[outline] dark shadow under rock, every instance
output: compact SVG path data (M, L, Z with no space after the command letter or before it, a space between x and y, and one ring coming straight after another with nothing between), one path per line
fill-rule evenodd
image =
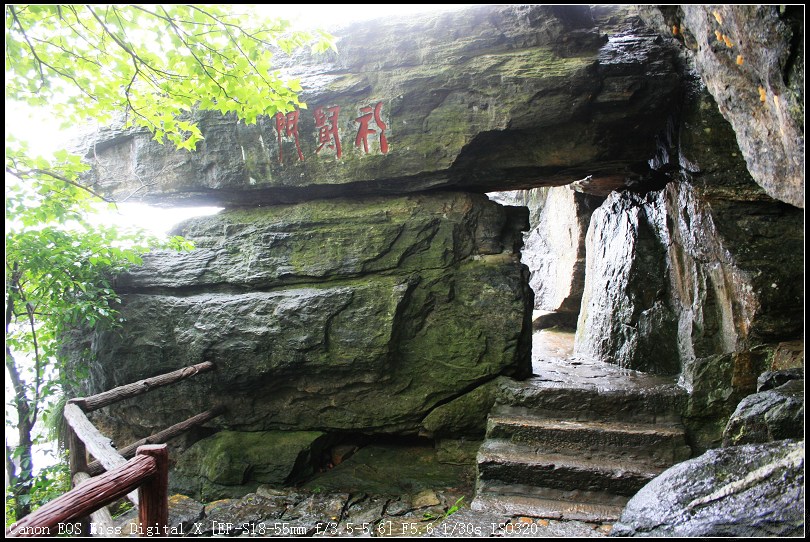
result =
M458 488L472 495L473 466L467 465L440 463L438 455L432 446L406 445L370 445L361 449L344 462L330 470L317 474L301 487L306 490L330 492L339 491L361 492L378 495L400 495L417 493L425 489L446 488Z

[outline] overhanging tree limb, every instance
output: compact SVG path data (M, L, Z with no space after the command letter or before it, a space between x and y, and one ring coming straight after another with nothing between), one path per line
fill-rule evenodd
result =
M65 176L53 171L35 168L26 170L19 170L12 167L6 166L5 171L10 174L20 178L47 176L80 189L101 200L115 205L116 201L105 197L85 185L73 180L69 179Z

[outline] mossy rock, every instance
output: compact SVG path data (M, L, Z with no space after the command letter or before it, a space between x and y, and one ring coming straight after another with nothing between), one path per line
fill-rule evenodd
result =
M320 492L359 492L380 495L400 496L417 493L424 490L464 486L471 489L474 472L474 466L442 463L437 452L432 445L417 445L375 444L364 447L345 461L332 469L316 475L301 486L308 490Z
M312 474L315 462L330 441L324 433L311 431L301 432L270 431L254 432L222 431L194 444L179 459L172 480L180 492L188 492L196 498L206 501L216 498L240 496L249 493L261 484L281 485L288 484Z
M432 410L422 422L423 431L431 436L442 438L457 438L461 437L478 438L483 437L486 431L487 417L495 401L495 395L497 384L493 380L459 397Z

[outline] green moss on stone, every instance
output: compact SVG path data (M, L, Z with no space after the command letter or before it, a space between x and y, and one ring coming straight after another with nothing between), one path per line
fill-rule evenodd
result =
M483 437L486 431L487 417L494 403L496 390L495 381L491 381L455 399L434 409L425 418L422 423L423 430L432 435L440 435L445 438L454 438L463 437L478 438Z
M222 431L196 443L183 454L177 464L175 481L181 481L181 489L207 501L211 498L244 494L259 484L283 485L313 473L313 461L328 443L324 433L312 431L295 432L275 431L251 432ZM191 487L183 487L182 481L190 482ZM228 486L243 486L229 490Z

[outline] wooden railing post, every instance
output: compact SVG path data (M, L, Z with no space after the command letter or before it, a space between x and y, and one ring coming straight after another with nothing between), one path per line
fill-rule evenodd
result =
M86 448L84 443L71 426L67 424L68 438L69 460L71 487L77 487L76 478L77 474L86 472L88 465ZM75 530L79 533L89 537L90 531L90 517L84 516L77 519Z
M76 432L68 423L68 435L69 461L71 481L77 473L86 472L88 466L86 448L83 441L78 437Z
M167 446L163 444L156 445L145 445L138 448L136 456L145 455L153 457L157 465L157 472L143 483L139 488L139 520L141 527L141 534L148 536L168 536L168 471L169 467Z

